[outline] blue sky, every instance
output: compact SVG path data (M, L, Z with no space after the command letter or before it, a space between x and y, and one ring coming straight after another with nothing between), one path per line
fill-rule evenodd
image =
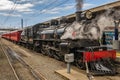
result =
M0 28L20 28L21 24L21 19L25 20L24 21L24 27L27 26L33 25L38 23L46 21L52 19L63 16L71 14L75 12L76 12L76 8L75 7L76 3L75 0L0 0ZM84 0L84 5L83 10L87 9L101 5L116 1L118 0Z

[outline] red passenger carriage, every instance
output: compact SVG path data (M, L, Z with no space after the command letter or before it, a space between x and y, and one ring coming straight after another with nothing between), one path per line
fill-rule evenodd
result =
M16 42L19 42L21 38L21 36L22 30L16 30L18 31L13 31L9 33L3 34L2 37L9 40Z

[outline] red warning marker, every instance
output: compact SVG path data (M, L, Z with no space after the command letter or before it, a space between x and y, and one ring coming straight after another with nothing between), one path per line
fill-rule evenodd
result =
M72 36L75 37L76 36L76 32L74 32L76 31L72 32Z

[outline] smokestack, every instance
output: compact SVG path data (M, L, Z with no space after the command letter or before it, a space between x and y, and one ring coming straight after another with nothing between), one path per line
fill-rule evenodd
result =
M78 23L81 19L81 16L83 4L83 0L76 0L76 20Z

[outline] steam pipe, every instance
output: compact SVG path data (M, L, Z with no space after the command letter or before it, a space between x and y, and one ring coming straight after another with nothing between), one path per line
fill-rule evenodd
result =
M118 27L120 22L120 18L119 20L114 20L115 26L115 30L114 31L115 35L114 33L115 39L116 40L118 40L118 36L119 32L118 31Z

